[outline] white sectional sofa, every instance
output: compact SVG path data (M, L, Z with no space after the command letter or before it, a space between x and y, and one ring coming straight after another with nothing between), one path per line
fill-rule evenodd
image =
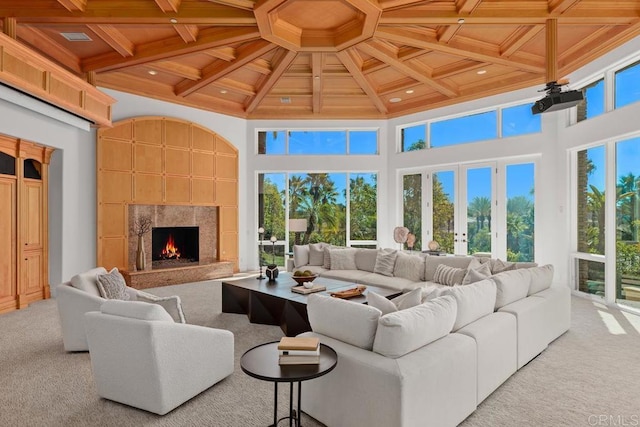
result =
M338 263L333 270L318 265L300 264L292 269L310 269L327 277L385 286L421 294L419 305L386 314L371 304L363 305L319 295L309 296L307 307L312 331L302 335L319 337L322 342L334 348L338 354L338 365L329 375L305 383L302 398L302 410L328 426L435 426L440 427L457 425L473 412L480 403L513 374L542 352L549 344L570 328L570 289L566 286L552 285L553 269L551 265L538 267L531 263L515 266L494 260L484 261L506 270L466 285L447 286L434 281L434 274L440 263L477 268L478 262L469 257L423 257L408 254L423 261L422 280L412 280L405 277L386 276L366 269L366 256L377 250L356 249L373 252L354 254L355 269L343 269L345 263L336 256ZM422 266L414 259L400 261L408 265Z

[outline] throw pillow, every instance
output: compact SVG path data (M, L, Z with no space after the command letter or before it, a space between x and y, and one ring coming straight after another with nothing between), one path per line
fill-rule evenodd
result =
M531 283L529 288L528 295L531 295L544 290L550 287L552 283L554 271L553 265L548 264L543 266L529 268L528 270L531 274Z
M373 272L375 265L378 250L376 249L361 248L356 252L355 259L357 269L362 271Z
M457 308L456 301L452 296L443 296L408 309L388 314L380 317L373 345L373 351L387 357L397 358L424 346L447 335L451 330L456 319Z
M395 263L397 256L397 250L385 249L380 249L376 257L376 262L374 268L374 273L381 274L386 276L393 277L393 274Z
M481 318L494 312L497 290L496 285L491 279L486 279L470 285L453 287L444 289L441 295L450 295L456 299L457 307L457 314L453 329L455 331Z
M366 350L372 349L378 323L381 313L377 308L323 295L311 294L307 300L308 319L313 332L319 333Z
M491 270L492 274L496 274L504 271L508 271L515 270L516 268L516 264L512 262L506 262L499 259L496 259L491 261Z
M479 264L476 268L468 268L461 285L466 285L477 282L490 277L492 274L488 263L483 264Z
M324 249L325 243L315 243L313 244L309 244L309 265L322 266L324 262Z
M390 300L374 292L367 292L367 301L368 305L379 309L383 315L397 311L410 308L420 304L422 299L422 288L418 288Z
M357 270L355 259L355 254L358 249L352 248L346 248L344 249L332 249L329 251L330 259L330 268L333 270Z
M106 314L142 320L159 321L173 322L172 317L168 314L164 308L158 305L140 301L130 301L111 300L103 302L99 310L104 314Z
M180 296L174 295L176 296L161 297L138 290L136 298L139 301L157 304L163 307L176 323L187 323L182 309Z
M433 281L437 283L449 286L453 286L462 283L466 273L466 269L451 267L443 264L439 264L434 274Z
M531 284L531 274L528 269L517 269L515 270L502 272L492 276L492 280L496 283L497 289L497 294L495 306L496 310L513 302L517 301L526 297Z
M416 282L424 280L424 257L415 255L410 255L400 252L397 256L395 263L393 274L394 277L401 277Z
M113 268L109 273L97 275L97 285L101 296L106 299L129 300L129 295L126 290L126 283L123 276L119 272L117 268Z
M309 264L309 245L294 245L293 249L294 259L294 266L297 268Z
M325 244L324 248L323 257L323 263L322 267L326 269L332 269L330 251L333 249L346 249L346 247L340 246L336 246L329 244Z

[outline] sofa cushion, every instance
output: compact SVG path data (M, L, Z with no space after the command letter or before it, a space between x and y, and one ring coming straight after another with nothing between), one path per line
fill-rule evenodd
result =
M488 263L482 264L478 262L478 266L474 268L469 267L463 280L461 285L466 285L477 282L490 277L492 274Z
M452 286L461 284L464 278L466 273L466 269L461 268L451 267L440 263L436 269L433 279L434 282L449 286Z
M330 268L333 270L356 270L355 255L358 249L352 248L338 249L332 248L328 251L330 258Z
M314 332L325 335L366 350L371 350L381 314L379 309L366 305L321 295L311 294L307 300L307 309L310 326Z
M453 327L453 332L473 322L478 319L494 312L497 290L496 284L490 279L486 279L466 286L457 286L444 289L440 295L450 295L456 299L457 307L457 314L455 323Z
M362 284L374 286L379 286L384 288L397 290L402 291L406 289L414 289L416 282L410 281L412 280L396 277L390 277L375 273L364 273L366 274L360 278Z
M293 245L294 266L297 268L309 264L309 256L310 254L309 245Z
M410 255L400 252L397 255L393 272L393 277L400 277L415 281L422 281L424 273L424 257L416 255Z
M491 259L490 264L490 266L492 274L496 274L505 271L515 270L517 265L513 262L503 261L499 259Z
M362 248L357 250L355 257L356 266L358 270L366 271L372 273L374 270L378 251L379 250L375 249Z
M100 274L106 274L107 270L103 267L98 267L79 274L73 276L70 281L71 285L75 288L86 292L92 295L97 296L101 296L98 288L97 281L97 276Z
M406 309L421 304L422 294L422 289L414 289L414 290L396 297L391 300L374 292L367 292L367 301L368 305L378 308L382 313L382 315L397 311Z
M497 287L497 293L495 305L496 310L506 305L524 298L527 296L531 281L531 274L528 269L515 269L517 270L506 271L493 275L492 278L495 282Z
M531 295L549 288L552 283L554 271L553 265L548 264L543 266L538 267L534 267L527 269L531 274L531 281L528 293L528 295Z
M474 257L458 256L426 256L425 259L425 268L424 281L433 281L435 272L437 266L441 264L453 267L459 268L466 269Z
M397 250L387 249L382 249L377 252L376 260L373 272L379 274L386 276L392 277L397 256Z
M163 307L157 304L137 301L107 300L101 305L100 310L102 313L117 316L137 319L141 320L173 322L173 319Z
M456 319L456 300L451 296L443 296L411 308L387 314L381 317L378 322L378 326L373 346L373 351L387 357L397 358L424 346L447 335L451 330Z
M113 268L109 273L103 274L99 274L97 277L98 281L97 282L99 292L102 297L106 299L129 300L130 298L126 290L126 283L124 277L119 272L117 268Z
M363 283L362 278L369 273L364 271L356 270L325 270L321 273L323 278L328 278L332 279L341 280L354 283Z
M309 244L309 265L319 266L323 266L324 262L324 246L327 244L320 242L322 243L317 243Z

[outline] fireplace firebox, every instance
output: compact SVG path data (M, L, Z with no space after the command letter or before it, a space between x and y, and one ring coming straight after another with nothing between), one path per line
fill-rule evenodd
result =
M152 269L167 268L182 266L185 264L196 263L199 261L199 227L154 227L152 230Z

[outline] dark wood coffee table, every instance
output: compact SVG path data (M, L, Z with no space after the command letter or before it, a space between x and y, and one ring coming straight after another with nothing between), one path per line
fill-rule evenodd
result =
M324 344L320 344L320 362L316 365L288 365L282 366L278 364L278 341L258 345L248 350L241 357L240 364L243 372L257 379L274 382L274 402L273 423L271 427L277 427L279 421L277 415L278 404L277 399L279 382L289 382L289 416L284 418L290 420L290 427L294 422L296 427L300 427L301 411L301 405L302 381L310 380L325 375L335 368L337 361L337 354L332 348ZM293 382L298 382L297 401L297 409L293 408Z
M258 280L253 277L238 280L222 282L222 312L227 313L247 314L251 323L279 325L287 336L294 336L311 330L308 319L306 303L308 296L292 292L291 288L298 285L291 277L291 273L281 273L275 282L271 282L266 279ZM326 291L316 293L323 295L355 287L355 283L319 277L312 283L326 287ZM401 294L401 291L367 285L364 295L347 300L356 303L366 303L366 294L371 291L388 298L392 298Z

